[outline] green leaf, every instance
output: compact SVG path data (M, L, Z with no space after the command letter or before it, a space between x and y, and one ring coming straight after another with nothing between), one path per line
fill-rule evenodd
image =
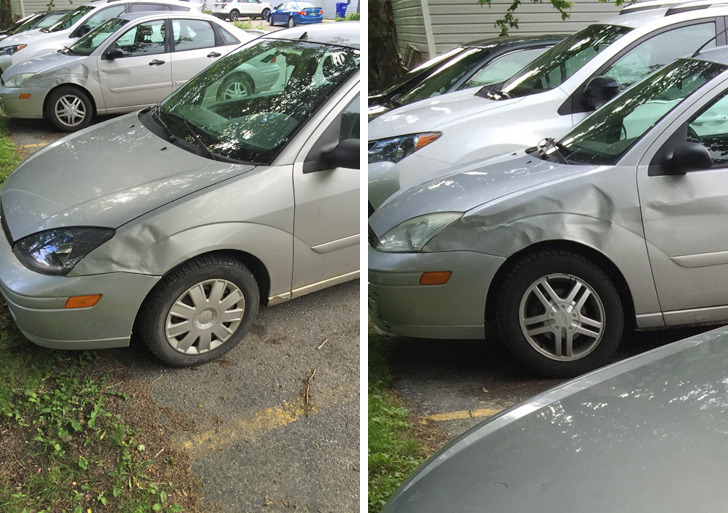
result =
M152 509L155 511L161 511L162 507L163 506L159 503L155 503Z
M167 501L167 493L163 490L159 493L160 500L163 504L164 503Z

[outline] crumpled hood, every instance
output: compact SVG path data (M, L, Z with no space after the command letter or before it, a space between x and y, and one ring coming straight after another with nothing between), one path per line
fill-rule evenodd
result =
M430 513L535 512L584 513L721 511L728 500L724 477L728 466L727 432L728 332L724 328L677 342L591 373L534 398L479 425L447 445L422 465L394 496L382 513Z
M400 191L386 200L370 218L370 225L377 235L382 235L395 226L408 219L433 212L444 211L464 212L501 197L567 177L579 175L597 168L593 165L566 165L551 161L547 161L528 154L523 150L459 166L443 176Z
M402 135L429 131L441 129L444 125L454 123L463 118L473 115L491 111L520 102L524 98L518 98L498 101L476 96L478 88L451 93L406 105L390 111L371 121L368 125L368 140L374 140Z
M43 230L66 226L93 226L117 228L135 218L176 199L254 168L250 166L212 161L179 148L152 133L141 124L136 112L79 132L56 142L25 160L6 180L0 194L3 213L13 241Z
M26 61L15 64L7 68L2 76L5 81L21 73L41 73L51 71L65 71L58 68L65 68L66 71L71 71L71 66L79 61L84 60L89 57L85 56L65 54L61 52L49 49L49 53L44 54Z

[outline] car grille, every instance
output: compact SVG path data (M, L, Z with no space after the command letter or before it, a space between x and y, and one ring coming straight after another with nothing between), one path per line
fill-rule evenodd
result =
M368 241L371 246L375 248L378 245L379 241L378 237L376 235L370 225L368 228Z

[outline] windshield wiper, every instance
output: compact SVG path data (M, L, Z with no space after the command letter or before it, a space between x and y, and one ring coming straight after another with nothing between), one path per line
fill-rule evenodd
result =
M156 104L151 111L152 116L154 116L160 125L165 131L167 134L167 140L170 142L176 142L177 138L171 131L160 115L161 109L161 104Z
M538 153L540 157L545 158L549 156L548 150L552 148L554 149L553 154L555 154L563 164L569 164L569 162L566 158L561 152L564 151L570 151L563 144L557 141L553 138L543 138L536 147Z
M206 132L202 129L182 116L172 112L167 112L161 111L165 114L175 119L184 125L197 144L199 148L203 150L209 158L216 161L218 160L216 156L200 139L196 132L206 134Z

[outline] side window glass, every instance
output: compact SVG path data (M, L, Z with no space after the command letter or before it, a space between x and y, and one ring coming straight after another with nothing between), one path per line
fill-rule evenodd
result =
M219 29L219 31L222 37L223 41L223 45L236 45L240 44L240 41L235 37L227 31L223 29Z
M602 75L613 78L619 83L620 89L624 90L654 71L680 57L689 56L709 41L715 37L715 24L711 22L697 25L686 26L668 31L653 37L639 44L619 59ZM709 48L715 45L714 41L704 47Z
M175 20L173 23L174 41L175 51L183 51L211 47L215 46L215 33L213 28L209 22L200 20L186 20Z
M137 25L126 32L116 40L115 47L123 51L125 57L149 55L164 53L165 49L164 38L165 28L165 24L164 20L156 20Z
M339 142L348 139L360 139L360 102L359 95L357 95L342 113L341 126L339 140Z
M489 63L459 88L463 89L498 83L503 81L514 75L530 62L548 49L546 48L537 48L514 52L498 57Z
M728 95L724 95L701 113L688 122L687 138L689 142L696 142L704 145L708 150L713 161L713 167L728 167Z
M92 29L98 26L102 23L108 20L116 17L121 14L125 11L125 6L115 6L100 11L94 15L89 18L84 24L87 25Z

